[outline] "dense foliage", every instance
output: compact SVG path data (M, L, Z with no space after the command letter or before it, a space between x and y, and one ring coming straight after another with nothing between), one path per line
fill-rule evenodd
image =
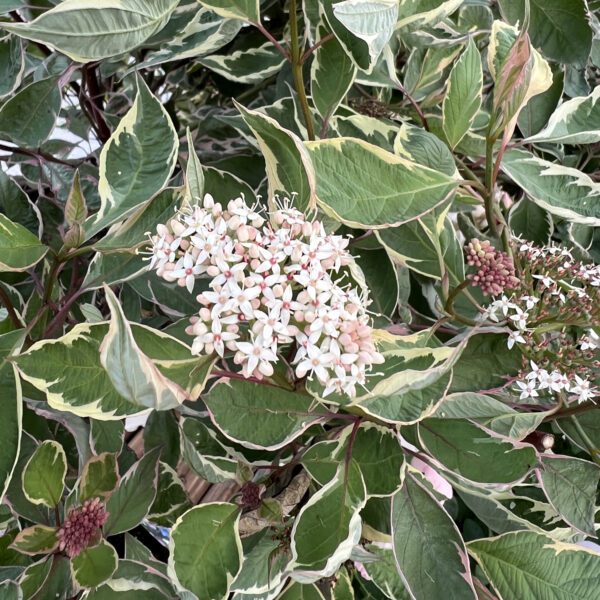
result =
M600 467L600 101L600 2L593 0L140 0L0 0L0 599L5 600L93 600L442 599L525 600L600 599L600 547L596 545ZM193 503L181 476L185 468L213 485L232 484L228 502Z

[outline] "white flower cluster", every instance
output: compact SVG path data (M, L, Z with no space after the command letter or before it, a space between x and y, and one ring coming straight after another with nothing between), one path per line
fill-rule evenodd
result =
M533 398L538 397L540 392L565 392L575 397L579 403L592 399L598 396L598 390L594 388L588 379L583 378L576 374L571 379L557 369L549 372L545 369L539 367L534 361L530 361L531 371L526 375L525 380L516 382L521 399Z
M507 345L510 350L517 344L523 345L523 349L527 355L527 346L541 347L560 337L560 326L555 330L549 329L543 333L549 319L560 319L562 313L568 321L580 307L592 307L596 301L597 289L600 285L600 267L596 265L584 265L576 261L569 250L553 246L541 248L528 244L522 244L519 249L531 270L529 293L523 293L529 284L523 280L521 289L509 297L505 295L491 303L483 316L496 322L506 320L510 327ZM558 368L545 369L539 367L534 360L529 360L531 370L523 374L522 380L514 382L521 399L535 398L544 393L550 394L556 392L568 394L572 399L583 402L600 396L600 391L593 385L594 375L587 378L570 369L567 374ZM600 350L600 338L594 329L588 329L576 340L566 342L576 354Z
M363 385L373 364L382 362L383 358L375 349L367 310L368 300L348 284L343 285L341 268L352 264L354 259L346 250L349 240L341 236L327 234L321 222L309 219L285 203L271 214L271 223L265 220L256 206L249 207L241 197L231 201L224 208L207 193L202 205L183 209L166 225L159 225L152 241L151 268L168 281L175 282L192 292L197 277L210 277L209 290L196 296L201 307L186 331L195 337L191 349L196 353L217 354L223 358L228 349L233 355L234 363L240 365L244 376L261 379L272 375L281 345L296 345L293 360L297 377L314 376L325 386L324 396L337 391L354 397L357 385Z

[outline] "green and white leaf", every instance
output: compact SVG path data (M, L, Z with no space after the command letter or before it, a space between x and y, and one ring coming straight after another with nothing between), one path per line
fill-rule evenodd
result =
M23 378L46 394L49 404L55 409L103 420L118 420L126 416L138 415L148 411L148 407L129 402L118 393L100 361L100 346L108 331L107 323L91 324L78 324L67 334L61 338L37 342L15 361ZM144 354L150 357L165 376L186 390L190 395L197 396L203 388L213 363L213 357L193 357L188 346L163 332L140 325L132 325L131 329L136 342ZM64 374L57 378L57 372Z
M578 458L563 456L541 455L541 467L538 471L540 481L549 501L565 520L569 524L592 537L596 536L595 526L596 496L600 475L600 469L596 464Z
M451 178L442 173L409 161L361 140L350 138L339 138L306 143L315 168L317 187L317 202L327 215L351 227L377 229L396 226L420 217L442 204L448 199L456 184Z
M270 204L277 194L287 198L296 193L295 206L299 211L306 211L315 207L316 198L315 193L315 173L308 153L301 140L294 133L283 128L272 118L260 112L246 108L236 103L237 108L256 139L265 159L269 190L268 195Z
M538 134L528 137L527 142L545 142L572 144L590 144L600 141L600 94L600 86L597 86L589 96L574 98L560 105L550 118L546 126Z
M0 99L12 93L20 84L23 76L25 65L25 54L23 50L21 42L17 36L10 36L0 41Z
M249 84L256 84L278 73L285 62L284 58L270 41L259 47L239 50L223 55L212 54L200 59L199 63L225 78L238 83Z
M400 5L398 19L396 25L396 29L405 29L414 30L421 28L425 25L435 25L456 11L466 0L447 0L443 1L437 0L401 0Z
M15 143L26 147L37 148L47 139L54 127L61 107L61 90L58 77L50 77L29 84L5 102L0 109L0 136Z
M67 469L67 463L64 449L58 442L50 440L44 440L37 448L25 466L22 475L23 490L27 499L35 505L42 505L52 508L57 506L62 497Z
M506 174L525 191L530 199L550 213L572 222L596 227L600 226L600 184L596 183L587 175L577 169L549 162L539 158L524 150L511 149L505 153L501 167Z
M79 484L79 490L78 499L82 502L88 499L98 497L104 500L110 496L118 484L119 478L118 467L115 454L106 452L91 458L86 464L82 472Z
M29 23L2 23L3 28L24 38L44 44L65 54L74 61L85 63L111 57L131 51L164 27L179 0L99 0L92 4L84 0L64 0Z
M4 214L0 213L0 272L15 271L20 272L25 271L39 262L45 255L48 249L38 238L23 226L8 219Z
M337 38L333 38L319 47L314 54L314 58L311 65L311 96L314 104L321 117L325 119L333 115L353 84L356 73L356 68L344 50ZM327 33L326 27L321 25L318 30L322 40Z
M552 60L570 64L582 65L586 63L591 48L593 31L590 22L587 2L583 0L528 0L530 17L529 32L533 44L536 48L540 48L543 54ZM526 0L500 0L499 4L502 15L512 24L523 23L526 8Z
M344 25L352 34L366 43L368 48L371 63L375 63L392 36L398 17L398 0L344 0L333 5L333 14L338 21Z
M118 556L115 548L103 539L99 544L85 549L71 560L72 573L75 580L82 588L93 588L98 586L110 578L116 570L118 562Z
M148 452L126 472L120 482L118 487L112 494L106 504L106 508L108 515L107 521L103 528L105 536L114 535L133 529L146 517L155 499L157 491L159 449L153 449Z
M111 313L111 318L108 331L100 346L100 361L117 392L130 403L157 410L167 410L180 406L188 397L184 389L164 376L153 361L145 355L135 341L131 327L125 316L118 300L110 288L105 286L104 291Z
M291 535L292 567L302 573L303 581L309 582L333 575L344 561L349 559L353 548L359 541L361 533L361 519L359 513L366 503L367 496L362 473L355 461L351 461L346 469L344 462L340 465L334 478L314 494L302 508L295 520Z
M274 450L281 448L297 437L323 416L324 409L316 405L315 400L310 396L270 386L259 386L249 381L229 380L218 384L203 398L213 421L222 433L228 438L248 448Z
M2 416L0 423L0 437L3 445L0 454L0 501L2 501L12 477L19 457L21 442L23 403L21 383L14 365L7 360L12 354L19 351L24 338L23 331L16 331L0 335L0 394L3 399Z
M539 600L589 600L598 597L598 583L600 579L600 555L581 546L557 541L545 535L532 532L521 531L504 534L494 538L472 541L467 546L469 552L478 563L495 590L503 600L521 600L528 598Z
M196 13L183 30L167 42L162 48L148 53L144 60L135 67L141 69L156 66L172 61L203 57L217 51L232 41L238 33L242 26L242 22L238 19L225 19L219 16L211 10L202 8Z
M535 449L530 445L518 444L489 433L482 428L466 420L455 420L430 418L420 422L418 426L418 435L423 448L446 468L458 475L472 481L482 483L511 483L521 479L534 467L537 459Z
M442 107L443 113L443 128L450 146L454 149L460 141L469 130L481 106L482 99L483 75L480 55L475 43L471 37L465 50L451 70L447 88Z
M228 503L210 503L197 506L184 513L177 521L171 531L169 547L170 552L168 566L169 576L179 590L192 592L196 597L205 600L223 600L227 597L233 581L240 571L243 555L241 542L237 528L240 512L236 505Z
M100 171L99 190L101 203L100 210L86 222L86 234L87 240L115 222L124 219L136 209L147 202L165 186L171 175L176 161L179 144L178 138L169 115L158 99L154 97L143 80L137 78L138 90L132 107L123 118L103 148L100 157Z
M58 530L57 527L51 527L39 524L24 529L20 531L12 542L11 547L23 554L34 556L40 554L51 554L58 546L59 541L57 534Z
M250 22L260 22L260 4L259 0L200 0L202 5L210 9L219 15L227 18L238 19Z
M467 552L462 538L455 524L447 512L416 478L408 473L402 486L393 498L391 515L393 547L397 568L412 598L425 600L436 598L445 598L450 590L454 599L474 600L477 596L473 587Z

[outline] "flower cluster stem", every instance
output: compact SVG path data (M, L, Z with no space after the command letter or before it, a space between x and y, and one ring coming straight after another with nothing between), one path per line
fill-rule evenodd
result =
M298 96L306 127L308 140L315 140L315 134L313 121L305 89L303 75L303 58L300 37L299 39L298 27L297 4L296 0L290 0L289 9L289 18L291 42L290 49L290 56L294 85Z

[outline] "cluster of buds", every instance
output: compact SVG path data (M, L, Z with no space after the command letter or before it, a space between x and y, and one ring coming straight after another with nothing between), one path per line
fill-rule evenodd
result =
M472 285L481 289L485 295L497 296L507 290L515 288L519 282L515 275L514 265L510 257L504 252L495 249L488 240L472 239L465 247L465 254L468 265L475 267L477 271L466 276Z
M561 393L574 400L581 402L594 399L600 395L597 386L600 382L599 335L590 325L600 323L600 266L583 264L575 259L569 250L553 246L542 248L522 243L516 256L520 264L520 277L512 295L504 295L489 306L486 316L495 321L505 319L509 327L508 348L518 344L523 354L523 367L516 385L521 399L534 398L550 394Z
M152 252L150 267L165 279L193 291L196 279L203 276L209 277L208 290L196 296L201 307L186 331L193 337L192 352L224 356L229 351L245 377L261 379L272 375L282 345L296 349L292 362L297 377L315 376L324 387L324 395L334 392L355 396L357 385L363 385L374 364L384 361L373 344L366 292L359 293L348 280L347 271L356 268L353 257L347 250L349 240L345 237L327 234L321 221L309 219L284 202L265 220L257 206L248 206L242 197L232 200L224 207L207 193L201 206L185 207L166 224L157 226L157 235L151 236Z
M76 556L89 546L96 542L100 534L100 528L105 524L108 517L104 503L98 498L86 500L83 505L70 510L62 526L58 531L59 545L59 550L64 552L71 558Z

